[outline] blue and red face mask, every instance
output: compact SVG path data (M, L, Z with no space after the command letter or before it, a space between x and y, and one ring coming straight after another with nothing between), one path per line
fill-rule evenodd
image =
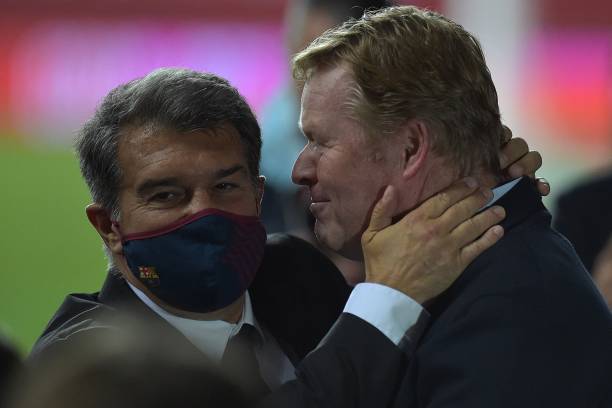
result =
M218 310L229 305L238 299L248 288L252 282L263 258L266 239L266 232L258 217L239 215L216 209L206 209L163 228L143 233L129 234L122 237L123 253L132 274L147 287L152 294L169 305L185 311L204 313Z

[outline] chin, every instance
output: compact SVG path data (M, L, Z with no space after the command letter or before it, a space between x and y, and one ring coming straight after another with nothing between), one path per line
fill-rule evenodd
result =
M351 239L347 240L343 231L339 228L324 226L317 220L314 231L318 242L322 245L336 253L344 257L354 261L363 261L363 254L361 246L361 234L356 235Z
M338 232L328 226L325 226L317 219L314 228L314 233L318 242L322 245L331 250L337 252L341 250L342 246L342 240L338 238Z
M356 242L349 242L344 245L339 250L335 251L340 255L350 260L354 261L363 262L363 253L360 239Z

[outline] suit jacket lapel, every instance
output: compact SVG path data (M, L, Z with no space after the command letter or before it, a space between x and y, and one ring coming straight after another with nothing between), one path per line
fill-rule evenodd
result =
M183 344L194 352L202 354L198 348L181 333L160 316L143 303L133 292L119 272L111 269L105 281L98 297L99 301L107 306L116 310L121 311L121 315L126 314L144 322L152 331L163 331L165 336L173 340L179 344Z

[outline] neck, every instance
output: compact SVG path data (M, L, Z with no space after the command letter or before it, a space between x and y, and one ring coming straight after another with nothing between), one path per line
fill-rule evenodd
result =
M444 158L437 157L429 161L419 176L412 181L412 186L406 186L404 191L408 193L401 194L400 203L400 207L404 210L399 214L403 215L419 206L420 204L451 185L466 176L461 174L446 163ZM498 183L498 178L489 172L477 169L468 176L475 178L480 186L486 188L494 188Z
M496 176L490 172L480 170L482 171L476 171L472 176L478 181L479 185L483 187L492 189L496 187L500 182L500 178Z

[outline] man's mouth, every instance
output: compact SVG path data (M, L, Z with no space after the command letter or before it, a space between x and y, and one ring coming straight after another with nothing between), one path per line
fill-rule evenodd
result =
M312 200L309 209L315 218L319 215L329 201L318 201Z

